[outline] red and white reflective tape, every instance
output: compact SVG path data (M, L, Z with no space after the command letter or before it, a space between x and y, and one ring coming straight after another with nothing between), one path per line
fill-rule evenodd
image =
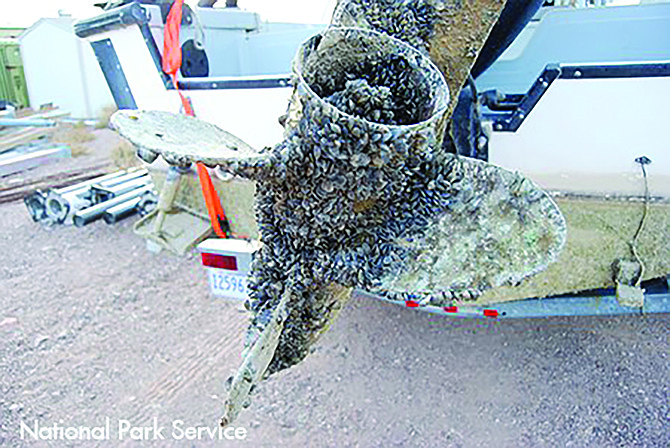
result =
M478 308L450 306L440 308L427 306L429 311L442 311L447 314L452 315L457 315L466 317L475 317L498 318L500 315L499 311L495 309L484 309ZM419 303L413 300L408 300L404 302L406 307L411 308L418 308L422 306Z

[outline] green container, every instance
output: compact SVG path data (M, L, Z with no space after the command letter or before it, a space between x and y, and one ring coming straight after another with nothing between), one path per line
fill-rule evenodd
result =
M11 39L0 39L0 100L5 100L9 101L18 107L27 107L29 104L28 92L23 69L23 65L18 41Z

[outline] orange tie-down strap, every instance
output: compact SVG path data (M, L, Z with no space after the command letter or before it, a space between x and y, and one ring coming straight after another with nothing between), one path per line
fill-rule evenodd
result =
M164 31L164 47L162 65L163 71L171 76L175 88L180 97L184 114L191 116L195 116L189 97L185 97L179 89L177 79L177 74L182 62L182 56L180 44L179 33L182 17L183 0L176 0L173 4L167 18ZM214 187L207 167L201 163L196 164L199 179L212 227L217 235L222 238L228 238L230 234L230 227L217 193Z
M230 234L230 228L218 195L214 187L207 168L206 166L199 162L196 165L199 178L203 194L212 226L216 234L222 238L228 238Z

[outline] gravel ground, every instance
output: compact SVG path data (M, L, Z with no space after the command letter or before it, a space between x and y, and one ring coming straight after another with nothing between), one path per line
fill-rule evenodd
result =
M100 222L80 229L63 226L47 229L33 223L21 202L0 205L0 429L0 447L48 446L103 447L128 446L196 447L248 446L261 447L438 447L600 447L670 447L670 427L668 345L669 316L586 318L582 317L507 321L449 319L355 296L306 362L272 377L260 387L251 404L234 425L248 431L245 440L212 440L204 431L201 440L177 440L172 425L180 419L187 425L216 429L225 394L224 381L238 366L246 317L239 305L210 297L204 271L196 256L184 257L148 253L142 240L131 233L134 218L113 226ZM20 435L20 421L30 426L104 426L107 417L111 423L110 441L35 441ZM136 442L118 439L118 420L126 420L135 426L153 426L154 417L166 440Z

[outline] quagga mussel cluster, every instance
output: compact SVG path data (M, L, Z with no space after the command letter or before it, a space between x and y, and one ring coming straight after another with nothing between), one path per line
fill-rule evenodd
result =
M294 365L307 355L311 339L328 321L334 304L323 291L331 283L370 290L380 285L381 275L405 258L404 248L392 243L399 236L413 230L419 231L428 221L426 217L449 204L449 183L436 177L442 154L440 137L443 133L449 96L446 84L438 69L421 53L402 42L374 31L342 28L333 28L302 45L294 63L295 101L299 104L298 117L284 142L271 150L269 169L257 177L257 218L263 246L256 255L252 268L251 295L248 306L255 314L246 343L251 345L264 327L270 311L288 287L292 290L289 312L269 373Z
M525 177L479 161L461 158L445 152L442 145L449 98L447 85L438 68L422 53L403 42L376 31L353 28L331 28L302 45L294 61L293 118L288 120L286 139L257 161L237 166L237 173L246 172L257 180L256 215L263 244L253 262L248 307L254 314L245 343L250 347L264 329L271 312L285 292L290 289L289 314L267 374L295 365L309 353L309 348L340 306L328 289L330 285L362 289L396 300L415 300L424 305L448 306L455 300L475 300L483 290L504 284L512 284L542 269L555 258L565 242L565 223L554 202Z
M398 301L415 301L421 306L450 306L455 301L471 301L487 288L514 283L541 270L556 259L566 240L565 223L552 198L523 176L486 163L449 154L442 145L449 109L449 91L444 76L424 53L393 37L369 29L332 27L301 45L293 65L293 93L285 126L285 138L279 145L258 152L223 130L197 119L164 112L119 111L112 119L119 131L138 145L150 160L160 153L171 164L187 166L195 160L256 181L256 219L263 246L254 254L247 306L253 316L245 340L244 362L233 379L224 423L232 422L251 387L261 378L301 362L354 287Z
M333 22L341 26L354 26L364 28L372 28L401 40L422 51L429 51L429 42L435 31L435 25L439 18L436 2L428 0L340 0L333 14Z
M556 258L565 241L565 222L552 199L524 176L487 163L446 153L442 144L450 97L444 77L426 56L403 42L375 31L349 28L331 28L302 45L294 62L294 88L283 143L259 152L214 125L189 117L157 111L118 111L111 122L153 159L160 153L169 163L182 166L198 161L256 181L256 219L263 244L253 260L248 308L254 313L245 344L248 349L264 346L260 335L276 334L273 315L281 314L282 328L268 374L299 363L336 313L352 288L358 288L398 301L414 301L423 306L449 306L454 301L475 300L482 291L497 286L516 283L541 270Z

